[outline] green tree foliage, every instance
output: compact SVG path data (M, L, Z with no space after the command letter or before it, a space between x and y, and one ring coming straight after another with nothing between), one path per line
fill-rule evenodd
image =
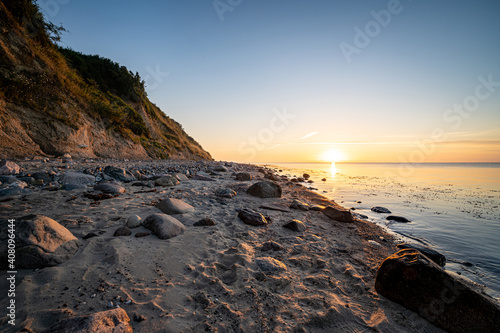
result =
M97 55L86 55L68 48L60 48L59 50L66 58L72 67L76 69L89 84L95 84L104 92L109 92L118 96L123 99L139 102L145 93L144 81L140 77L138 73L134 74L128 70L125 66L120 66L119 64L108 59Z

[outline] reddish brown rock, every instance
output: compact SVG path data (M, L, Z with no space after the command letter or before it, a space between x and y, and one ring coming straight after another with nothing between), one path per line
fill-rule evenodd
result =
M375 288L379 294L416 312L433 324L451 333L486 332L500 332L500 308L487 297L472 289L461 281L447 273L430 259L416 250L410 249L404 249L387 258L380 266L376 275Z

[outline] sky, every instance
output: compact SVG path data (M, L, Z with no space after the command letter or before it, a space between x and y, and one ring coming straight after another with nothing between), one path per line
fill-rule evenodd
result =
M335 1L331 0L194 0L184 1L162 0L38 0L39 5L47 19L66 28L61 45L88 54L97 54L122 64L145 79L148 97L169 116L181 123L186 131L217 159L244 162L384 162L407 163L443 162L500 162L500 2L493 0L476 1L444 0Z

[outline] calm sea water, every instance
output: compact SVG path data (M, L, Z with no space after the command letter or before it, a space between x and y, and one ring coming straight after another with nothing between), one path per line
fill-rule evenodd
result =
M347 208L355 208L354 213L367 215L369 221L382 226L408 242L424 244L446 255L447 259L446 269L457 273L485 286L485 292L500 301L500 163L442 164L415 164L408 166L397 164L310 164L301 163L277 164L270 163L266 165L282 170L281 174L300 177L305 172L310 174L315 183L310 185L319 192ZM385 220L387 214L378 214L369 210L374 206L383 206L392 211L392 215L404 216L412 221L411 223L397 223ZM468 267L465 262L473 263ZM325 182L320 180L327 177Z

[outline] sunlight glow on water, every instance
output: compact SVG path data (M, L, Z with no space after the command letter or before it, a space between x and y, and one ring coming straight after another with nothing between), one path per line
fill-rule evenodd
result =
M401 172L399 164L350 164L346 163L318 164L307 164L292 163L278 165L283 174L293 174L307 172L315 182L312 186L319 192L347 208L354 208L353 213L366 215L368 220L404 237L404 241L421 242L445 254L448 260L445 269L459 273L475 282L488 286L486 292L496 298L500 298L500 242L500 163L476 164L415 164ZM397 223L385 220L386 214L379 214L371 211L372 206L383 206L391 210L392 214L407 217L412 223ZM466 267L462 262L470 262L474 266ZM320 180L327 177L326 183Z

